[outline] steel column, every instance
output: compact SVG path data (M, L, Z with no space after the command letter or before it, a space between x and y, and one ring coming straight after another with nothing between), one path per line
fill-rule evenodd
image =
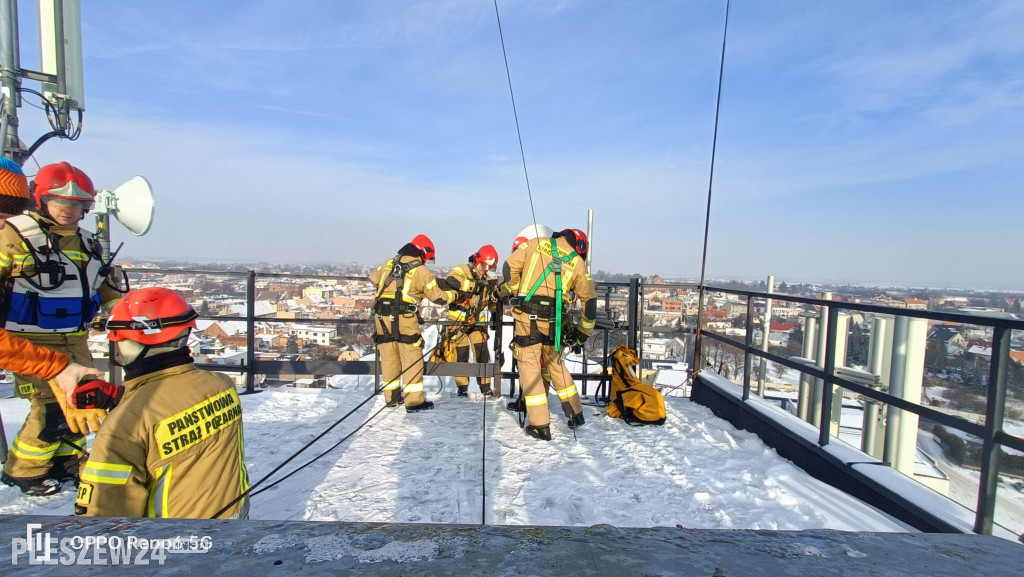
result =
M811 416L811 405L813 404L814 376L801 372L798 390L798 414L799 418L809 423L813 423ZM816 353L817 331L818 318L807 314L804 318L804 330L802 346L802 359L814 360Z
M835 368L835 348L838 311L837 307L828 307L827 314L827 322L825 343L824 366L825 377L823 381L821 407L819 417L819 445L824 446L828 444L830 440L831 408L834 401L833 388Z

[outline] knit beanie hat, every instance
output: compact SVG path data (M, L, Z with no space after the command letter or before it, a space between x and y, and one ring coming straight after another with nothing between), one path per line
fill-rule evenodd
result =
M27 180L20 166L16 163L4 157L0 157L0 213L11 215L18 215L28 208L30 201L30 197Z

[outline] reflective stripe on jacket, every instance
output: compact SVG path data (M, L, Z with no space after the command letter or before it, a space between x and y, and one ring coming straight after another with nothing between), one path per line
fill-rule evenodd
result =
M400 288L391 275L394 259L390 259L370 274L369 279L374 285L380 298L394 298L398 289L401 288L403 302L418 305L422 299L426 298L438 304L449 304L455 300L456 296L454 292L441 289L435 277L424 265L416 266L404 274ZM419 323L415 313L400 314L398 320L399 334L406 335L419 334ZM377 314L375 324L377 334L381 334L381 318L390 321L389 317ZM416 257L402 256L399 262L404 264L421 260ZM389 326L389 330L395 330Z
M449 308L448 315L450 320L463 322L473 320L468 318L468 313L474 310L478 311L474 323L487 323L486 293L482 290L477 294L473 294L464 302L458 301L453 303ZM472 265L462 264L452 268L445 280L449 288L457 289L465 293L473 293L482 280L476 277Z

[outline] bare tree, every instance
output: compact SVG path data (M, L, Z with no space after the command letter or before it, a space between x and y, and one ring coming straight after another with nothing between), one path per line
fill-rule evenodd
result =
M784 365L777 363L773 363L772 368L776 377L780 379L784 377L788 371L788 368Z

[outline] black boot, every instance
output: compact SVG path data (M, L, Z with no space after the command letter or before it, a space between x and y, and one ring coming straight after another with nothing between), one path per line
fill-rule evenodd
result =
M61 486L60 482L47 476L32 478L14 478L5 473L0 476L0 481L9 486L16 486L20 488L24 494L31 496L46 496L55 494L61 492Z
M387 408L388 407L396 407L401 404L402 404L403 400L401 397L397 397L386 403Z
M485 386L482 385L480 388L480 392L485 396L493 396L493 393L491 388L489 385Z
M416 405L410 406L406 406L407 413L419 412L420 411L434 409L434 403L430 401L424 401L423 403Z
M527 435L541 440L550 441L552 440L550 429L550 425L538 426L528 425L526 428Z
M568 426L570 429L574 429L584 425L585 421L582 413L575 415L568 420Z
M458 386L457 391L457 396L462 397L468 397L468 385L466 386Z
M79 467L80 461L71 457L56 457L51 460L52 466L47 476L61 483L72 480L77 488L79 483ZM80 439L76 444L80 443L84 445L84 439Z
M525 412L526 408L525 409L525 404L521 397L517 400L508 402L507 409L513 411L521 411Z

